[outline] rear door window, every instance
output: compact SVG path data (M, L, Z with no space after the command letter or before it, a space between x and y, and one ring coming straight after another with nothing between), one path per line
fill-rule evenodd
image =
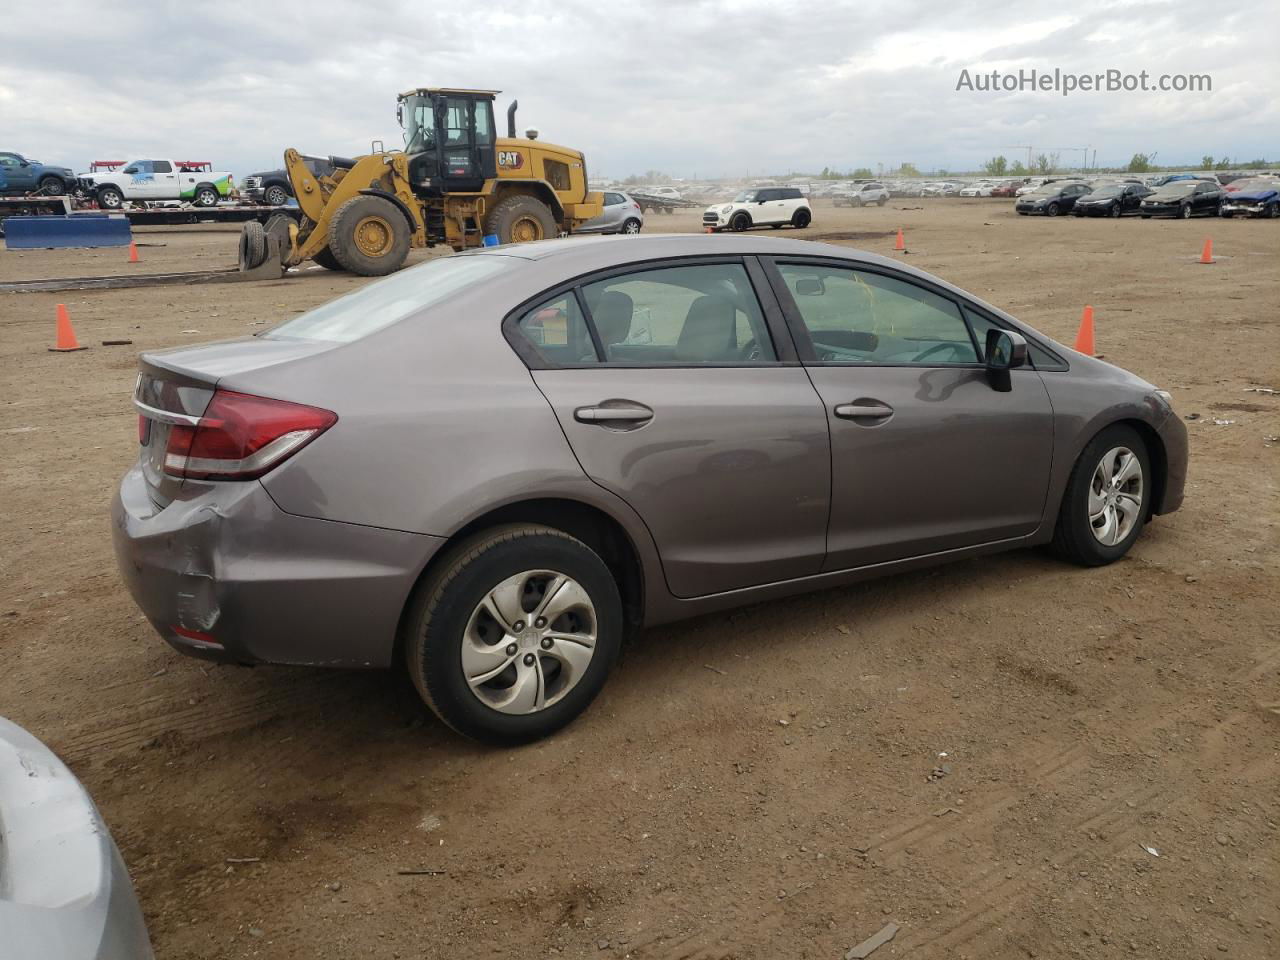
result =
M760 305L742 263L718 263L644 270L620 275L584 285L582 292L606 362L645 365L746 364L774 362L776 357Z

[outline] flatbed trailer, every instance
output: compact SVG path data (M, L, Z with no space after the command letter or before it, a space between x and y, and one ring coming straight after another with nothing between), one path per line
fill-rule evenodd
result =
M253 220L264 222L277 212L299 220L300 210L295 206L270 206L243 204L220 204L213 207L197 207L193 205L156 206L105 211L77 207L73 198L68 196L33 196L22 197L0 197L0 236L3 236L3 220L9 216L74 215L78 213L108 214L126 217L132 226L181 225L207 223L241 223Z
M669 197L641 192L624 191L640 206L642 213L654 210L671 215L676 208L703 208L705 204L694 201Z

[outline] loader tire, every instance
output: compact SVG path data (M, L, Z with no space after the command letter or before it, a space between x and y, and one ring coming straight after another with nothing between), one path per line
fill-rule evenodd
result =
M246 269L252 269L258 267L264 262L266 253L266 234L262 224L256 221L248 221L243 226L240 240L239 257L241 266Z
M312 258L315 263L328 270L339 271L343 269L342 265L338 262L330 249L326 246L315 253Z
M409 226L402 212L391 202L381 197L362 195L347 200L335 214L330 225L328 249L341 268L362 276L382 276L393 272L402 266L409 252L411 239Z
M527 242L557 237L559 231L554 215L547 205L533 197L525 195L514 195L501 200L490 211L485 222L485 234L497 234L500 244Z

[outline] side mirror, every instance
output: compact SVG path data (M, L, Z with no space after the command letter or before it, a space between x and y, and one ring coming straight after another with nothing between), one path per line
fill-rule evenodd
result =
M1027 359L1027 342L1021 334L1011 331L997 328L987 330L984 361L989 371L1007 371L1024 366Z

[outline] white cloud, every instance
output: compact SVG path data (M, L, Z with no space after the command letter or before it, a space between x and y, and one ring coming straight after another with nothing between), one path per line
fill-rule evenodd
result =
M7 33L29 40L8 46L0 67L0 147L84 169L90 160L148 153L209 160L240 174L277 164L285 147L347 155L367 150L373 138L396 142L395 93L420 85L490 86L520 100L520 127L537 126L546 139L582 148L593 172L620 175L652 168L704 176L913 162L922 167L972 168L995 153L1018 156L1009 144L1090 145L1102 163L1121 163L1139 149L1179 163L1210 153L1246 159L1280 152L1274 45L1280 10L1274 0L1244 0L1220 11L1191 0L1081 0L1065 13L1057 0L1025 0L1016 8L967 0L946 3L906 0L893 7L744 0L650 0L625 6L580 0L506 0L449 9L407 0L357 5L326 0L295 8L246 3L114 5L71 0L60 9L61 30L49 31L40 10L20 3L5 10ZM1205 94L968 93L955 91L958 71L1031 68L1094 73L1108 69L1213 75L1213 92Z

